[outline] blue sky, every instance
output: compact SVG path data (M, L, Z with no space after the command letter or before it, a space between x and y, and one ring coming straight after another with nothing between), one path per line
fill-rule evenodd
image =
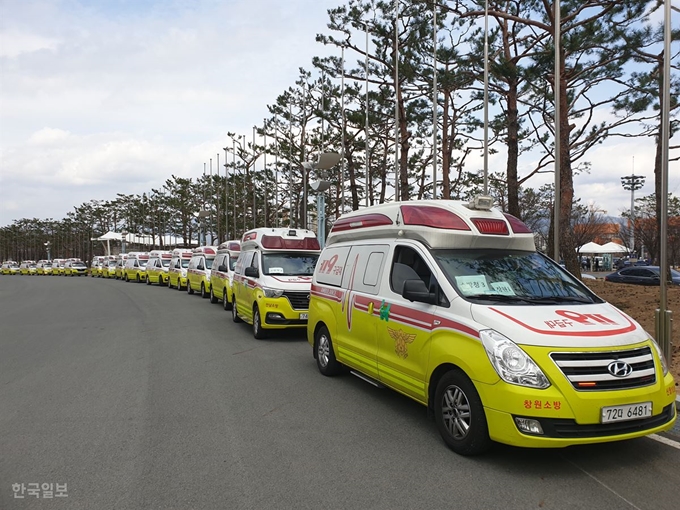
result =
M247 134L268 115L266 106L297 79L299 67L311 68L311 57L333 51L315 42L315 34L326 31L327 9L341 5L343 0L97 0L0 0L0 226L22 217L61 218L75 206L92 199L114 199L116 193L142 193L160 185L169 175L199 176L204 163L220 154L228 131ZM653 140L612 140L597 147L585 158L593 163L593 173L575 177L576 195L615 216L629 207L630 195L620 187L620 177L634 169L648 178L641 195L653 192ZM680 193L680 164L673 163L669 190ZM505 168L503 153L491 157L491 167ZM552 179L552 174L528 181L534 187ZM527 170L532 164L531 157L525 161Z

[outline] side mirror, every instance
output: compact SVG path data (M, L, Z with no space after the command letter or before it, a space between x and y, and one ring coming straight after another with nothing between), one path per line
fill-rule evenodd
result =
M259 276L259 270L256 268L252 267L248 267L246 268L245 269L245 276L250 277L258 278Z
M226 266L222 264L222 265L219 266L218 269L219 272L227 272L228 270Z
M430 293L425 283L419 279L405 280L402 292L402 297L413 302L421 302L429 304L437 304L436 293Z

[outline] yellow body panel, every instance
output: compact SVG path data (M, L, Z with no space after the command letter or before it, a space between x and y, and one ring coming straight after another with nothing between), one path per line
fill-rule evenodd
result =
M221 300L225 299L224 293L226 289L226 298L228 303L233 302L233 287L229 280L229 276L224 273L214 270L211 272L210 285L210 289L212 289L214 296Z
M171 268L168 274L168 281L170 286L177 288L179 284L180 289L185 288L187 283L186 278L182 276L180 271L175 269Z
M378 299L369 300L368 310L361 311L353 306L342 290L332 298L313 296L310 305L308 340L314 346L316 330L324 324L331 334L336 359L340 362L378 380L385 385L427 406L434 389L429 386L439 367L458 367L466 373L476 387L484 407L491 439L508 444L525 447L563 447L571 445L595 443L635 438L672 428L677 417L652 428L615 435L590 435L586 437L552 437L524 434L519 431L514 420L514 416L552 420L573 420L577 426L600 425L602 407L652 402L652 417L658 416L674 404L676 391L672 374L663 375L659 358L651 340L621 347L578 348L579 353L632 349L648 345L652 349L656 370L656 383L643 387L619 390L577 391L549 356L553 352L569 352L575 349L519 345L536 362L551 383L547 389L537 389L506 383L500 378L490 362L481 341L471 335L448 329L437 329L433 332L380 319L380 303ZM352 307L351 330L348 330L347 306Z

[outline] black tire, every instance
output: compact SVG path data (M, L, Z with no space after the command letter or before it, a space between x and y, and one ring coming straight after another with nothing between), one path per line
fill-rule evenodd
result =
M176 287L178 291L182 291L181 280L181 279L179 276L177 282L177 287Z
M139 274L137 274L136 277L136 283L140 283L141 281Z
M238 316L237 307L235 299L232 302L232 319L234 323L241 323L242 319Z
M147 274L146 279L146 283L147 285L151 285L151 282L149 277Z
M260 313L256 303L253 307L253 334L256 339L265 339L267 336L267 331L262 327L262 323Z
M212 287L211 285L210 294L210 303L214 304L218 302L218 299L215 297L214 292Z
M128 274L125 274L124 281L128 283L129 283L130 279L129 281L129 277Z
M192 295L194 294L194 291L191 286L190 283L189 279L187 277L187 287L186 285L187 294Z
M435 420L440 433L447 446L460 455L478 455L489 449L492 443L488 431L488 427L484 410L480 397L474 385L463 371L459 369L453 369L442 376L436 388L434 403Z
M342 371L343 367L336 359L330 335L326 326L322 326L316 333L314 347L314 356L316 359L318 369L324 376L332 376L340 374Z
M209 293L205 290L205 287L203 282L201 282L200 293L201 298L203 298L204 299L209 297Z
M232 306L231 302L228 299L227 289L225 288L224 287L223 300L223 309L226 311L231 310Z

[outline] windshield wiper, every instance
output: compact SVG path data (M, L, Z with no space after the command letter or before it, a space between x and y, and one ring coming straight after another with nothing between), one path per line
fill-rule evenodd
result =
M594 303L593 299L575 296L541 296L531 298L532 301L544 303L549 302L563 303L566 302L588 303L590 304Z
M466 295L463 297L470 299L477 299L493 301L504 302L519 302L534 303L533 298L529 298L515 295L495 294L473 294L471 295Z

